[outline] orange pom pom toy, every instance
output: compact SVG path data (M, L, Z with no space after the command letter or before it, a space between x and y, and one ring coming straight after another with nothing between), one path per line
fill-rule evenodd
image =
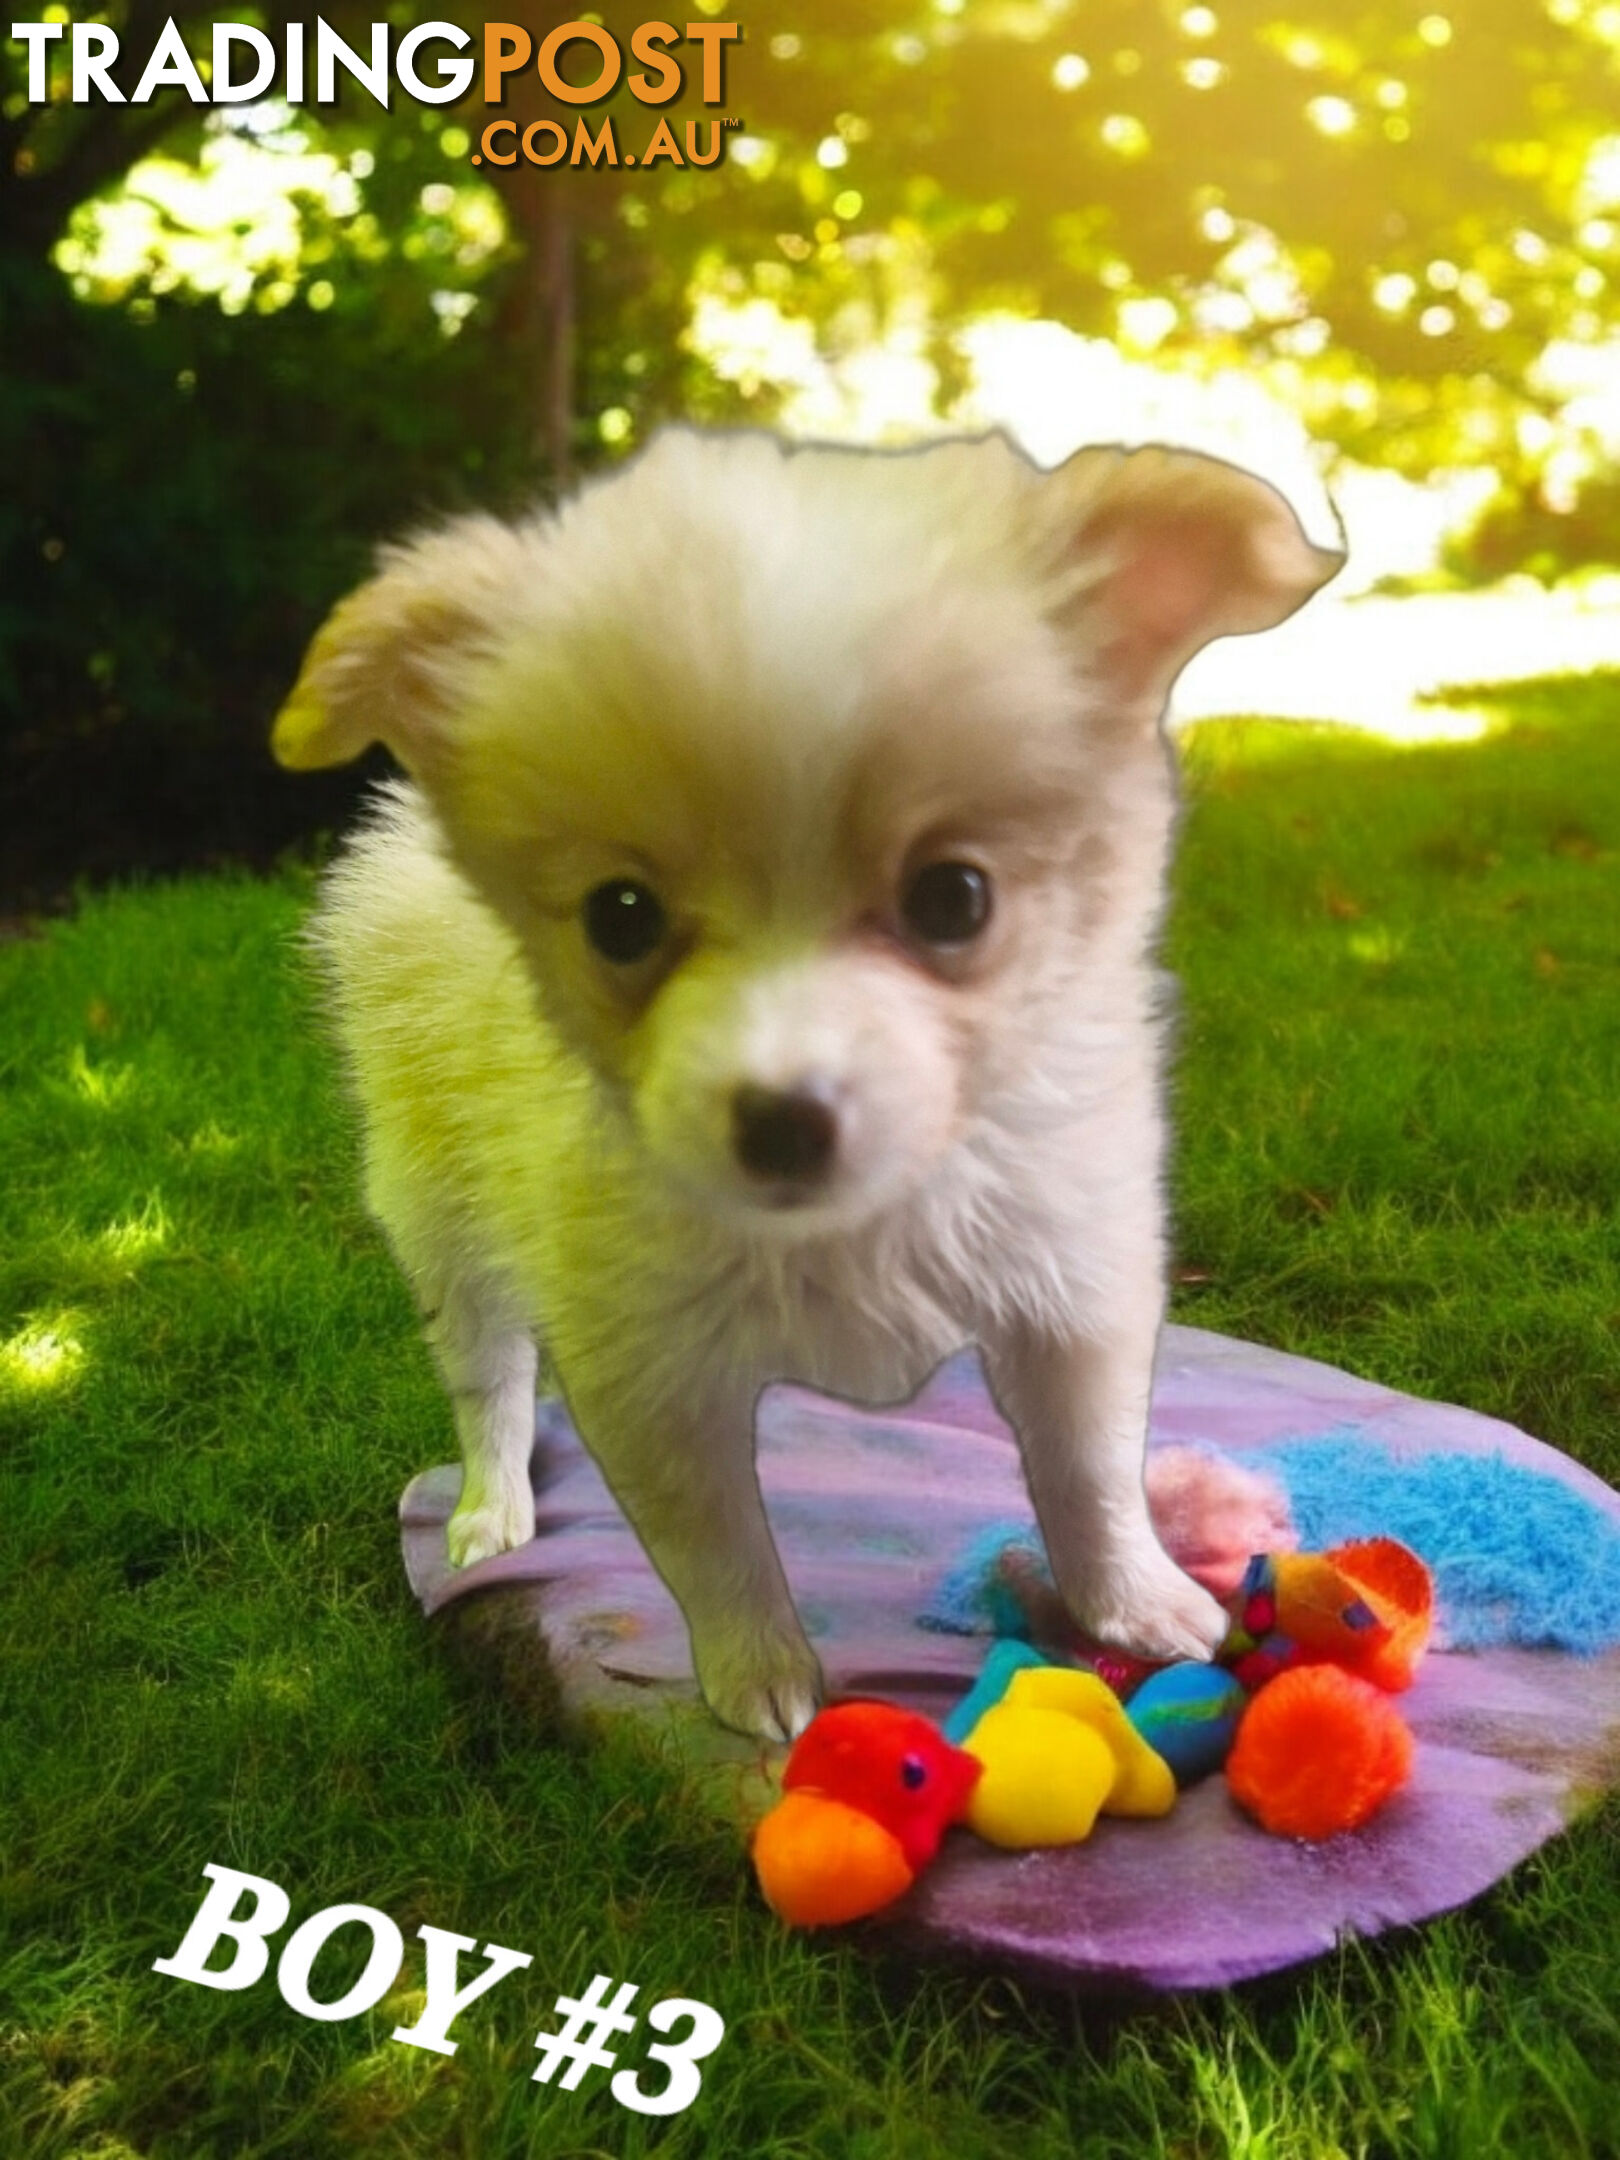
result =
M1300 1666L1275 1678L1255 1696L1243 1718L1226 1770L1229 1788L1239 1803L1273 1834L1318 1840L1361 1826L1407 1781L1413 1761L1413 1737L1404 1720L1376 1686L1331 1664Z

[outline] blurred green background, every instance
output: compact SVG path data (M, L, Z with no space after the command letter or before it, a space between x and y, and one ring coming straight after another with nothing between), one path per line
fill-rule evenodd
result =
M945 424L1010 424L1044 458L1087 438L1171 433L1335 488L1367 583L1404 591L1521 582L1585 579L1584 613L1614 616L1619 538L1620 9L1610 0L1460 0L1446 8L1324 0L926 0L699 1L739 23L721 109L744 122L716 168L474 168L483 104L379 106L352 82L335 108L194 107L175 89L126 105L71 99L66 37L52 49L49 103L29 104L25 46L0 44L0 850L11 907L50 905L77 877L274 853L346 813L354 778L290 782L268 765L264 730L311 630L389 532L474 502L504 507L633 447L666 416L768 420L804 432L884 440ZM91 15L123 39L114 78L131 90L167 15L150 0L121 0ZM215 18L284 29L281 9L176 16L204 65ZM397 33L420 17L373 5L327 16L360 49L384 12ZM622 83L607 106L628 145L651 128ZM626 38L645 10L615 4L589 14ZM569 11L518 10L537 37ZM519 115L558 108L519 83ZM669 114L704 117L692 83Z

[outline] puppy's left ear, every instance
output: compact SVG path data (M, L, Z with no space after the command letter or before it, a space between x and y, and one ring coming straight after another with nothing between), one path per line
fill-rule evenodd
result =
M1115 448L1080 451L1044 483L1058 501L1070 567L1077 576L1063 614L1084 632L1091 663L1111 693L1124 702L1163 701L1185 662L1215 637L1265 630L1287 618L1343 566L1344 553L1312 544L1287 500L1266 482L1222 461L1191 451L1151 447L1129 452Z

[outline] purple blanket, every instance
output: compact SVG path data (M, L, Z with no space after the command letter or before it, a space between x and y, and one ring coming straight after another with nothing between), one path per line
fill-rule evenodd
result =
M958 1830L917 1886L869 1926L1051 1981L1164 1989L1223 1984L1316 1956L1349 1932L1364 1936L1462 1904L1540 1844L1620 1771L1620 1650L1593 1657L1502 1647L1432 1654L1402 1706L1419 1742L1413 1782L1367 1828L1312 1847L1266 1836L1238 1812L1218 1778L1187 1792L1162 1822L1105 1820L1083 1847L1007 1855ZM974 1678L985 1643L925 1629L918 1621L953 1558L987 1522L1031 1517L1016 1450L987 1397L974 1359L952 1360L904 1410L871 1413L785 1386L768 1393L760 1417L760 1478L794 1594L835 1693L881 1694L941 1718ZM463 1596L501 1590L531 1618L572 1708L628 1713L715 1770L742 1815L769 1803L771 1768L754 1747L720 1731L696 1702L682 1621L556 1404L541 1405L535 1463L538 1533L528 1546L457 1574L445 1560L443 1529L460 1484L454 1465L418 1476L400 1503L409 1582L428 1614ZM1620 1525L1620 1495L1555 1450L1496 1420L1378 1388L1329 1367L1200 1331L1168 1328L1162 1341L1153 1400L1152 1442L1203 1442L1263 1465L1268 1447L1359 1432L1398 1459L1437 1452L1501 1458L1558 1481Z

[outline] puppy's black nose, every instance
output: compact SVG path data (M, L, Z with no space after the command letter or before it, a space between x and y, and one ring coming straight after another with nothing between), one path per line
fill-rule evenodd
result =
M837 1116L826 1097L808 1087L779 1091L747 1083L736 1090L732 1103L733 1146L740 1163L751 1175L764 1179L812 1180L824 1174L832 1158L837 1135Z

